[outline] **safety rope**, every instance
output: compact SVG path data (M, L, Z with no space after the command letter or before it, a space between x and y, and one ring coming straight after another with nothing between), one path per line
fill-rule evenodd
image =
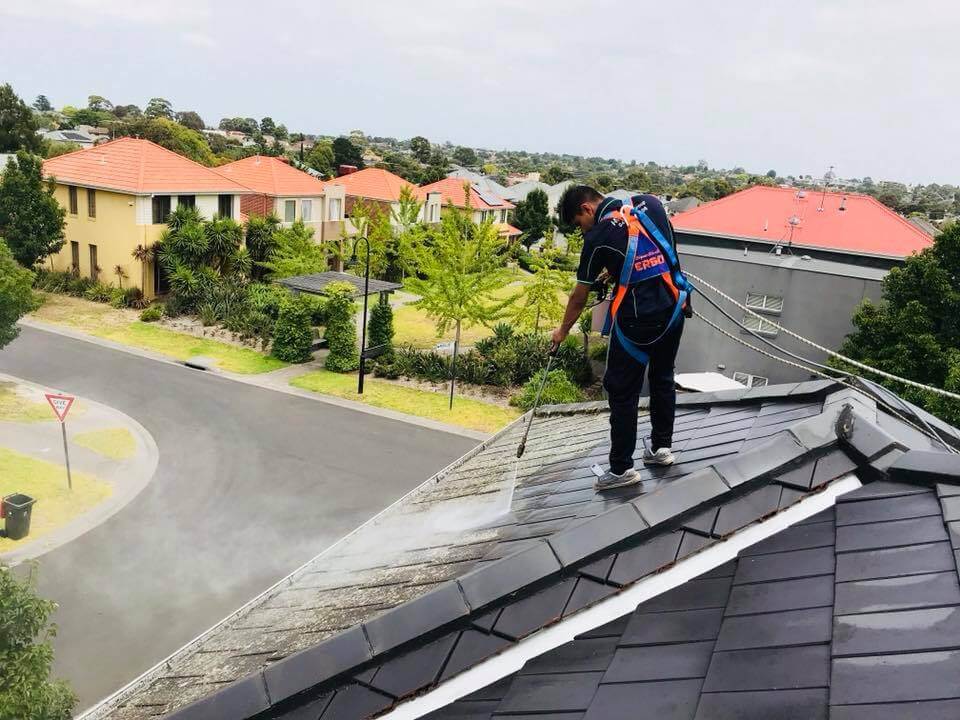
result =
M726 300L753 316L762 320L788 335L828 355L861 369L900 383L909 386L960 401L960 394L924 384L894 375L867 365L822 346L784 327L772 320L767 316L760 315L747 306L739 302L716 287L689 271L684 271L686 275L696 280L699 285L707 288ZM831 368L835 372L842 372L842 371ZM701 297L707 297L701 293Z

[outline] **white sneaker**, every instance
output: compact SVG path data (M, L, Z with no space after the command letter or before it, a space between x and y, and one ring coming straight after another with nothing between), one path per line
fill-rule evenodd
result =
M675 457L670 448L660 448L653 452L648 448L644 448L643 463L650 465L669 466L675 462Z
M596 492L633 485L637 484L641 482L641 476L635 469L631 468L618 475L611 472L610 470L604 471L598 465L594 465L591 469L597 477L594 486Z

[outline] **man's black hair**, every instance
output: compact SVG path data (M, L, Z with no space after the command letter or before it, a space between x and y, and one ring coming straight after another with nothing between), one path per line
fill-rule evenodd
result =
M593 188L586 185L573 185L566 189L561 198L558 204L558 213L560 221L565 225L571 225L575 216L580 212L580 208L583 203L594 201L599 201L603 199L603 195Z

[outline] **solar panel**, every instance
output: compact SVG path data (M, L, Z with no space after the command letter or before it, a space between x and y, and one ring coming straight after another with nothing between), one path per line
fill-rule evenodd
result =
M78 133L66 131L62 132L62 136L70 140L78 140L80 141L87 140L87 137Z
M483 190L480 186L473 184L472 186L482 200L490 206L499 206L503 204L503 199L493 193Z

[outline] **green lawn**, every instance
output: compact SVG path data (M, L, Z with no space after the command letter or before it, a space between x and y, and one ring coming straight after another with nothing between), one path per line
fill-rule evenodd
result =
M37 499L32 510L31 531L27 537L19 542L0 537L0 554L62 526L71 520L109 497L112 488L88 474L76 472L72 474L73 490L68 490L65 470L63 466L40 460L0 447L0 496L15 493L23 493Z
M36 402L24 397L16 392L14 384L7 382L0 382L0 421L19 422L55 421L55 416L50 406L45 402Z
M448 398L446 394L402 386L368 377L365 382L364 395L357 395L357 374L340 374L321 370L304 374L293 379L290 385L315 392L331 395L475 430L491 433L503 427L520 415L520 411L469 398L455 397L452 410L448 409Z
M111 459L122 460L133 456L136 450L136 442L131 433L125 428L108 428L77 434L72 437L72 441L76 444L89 449Z

